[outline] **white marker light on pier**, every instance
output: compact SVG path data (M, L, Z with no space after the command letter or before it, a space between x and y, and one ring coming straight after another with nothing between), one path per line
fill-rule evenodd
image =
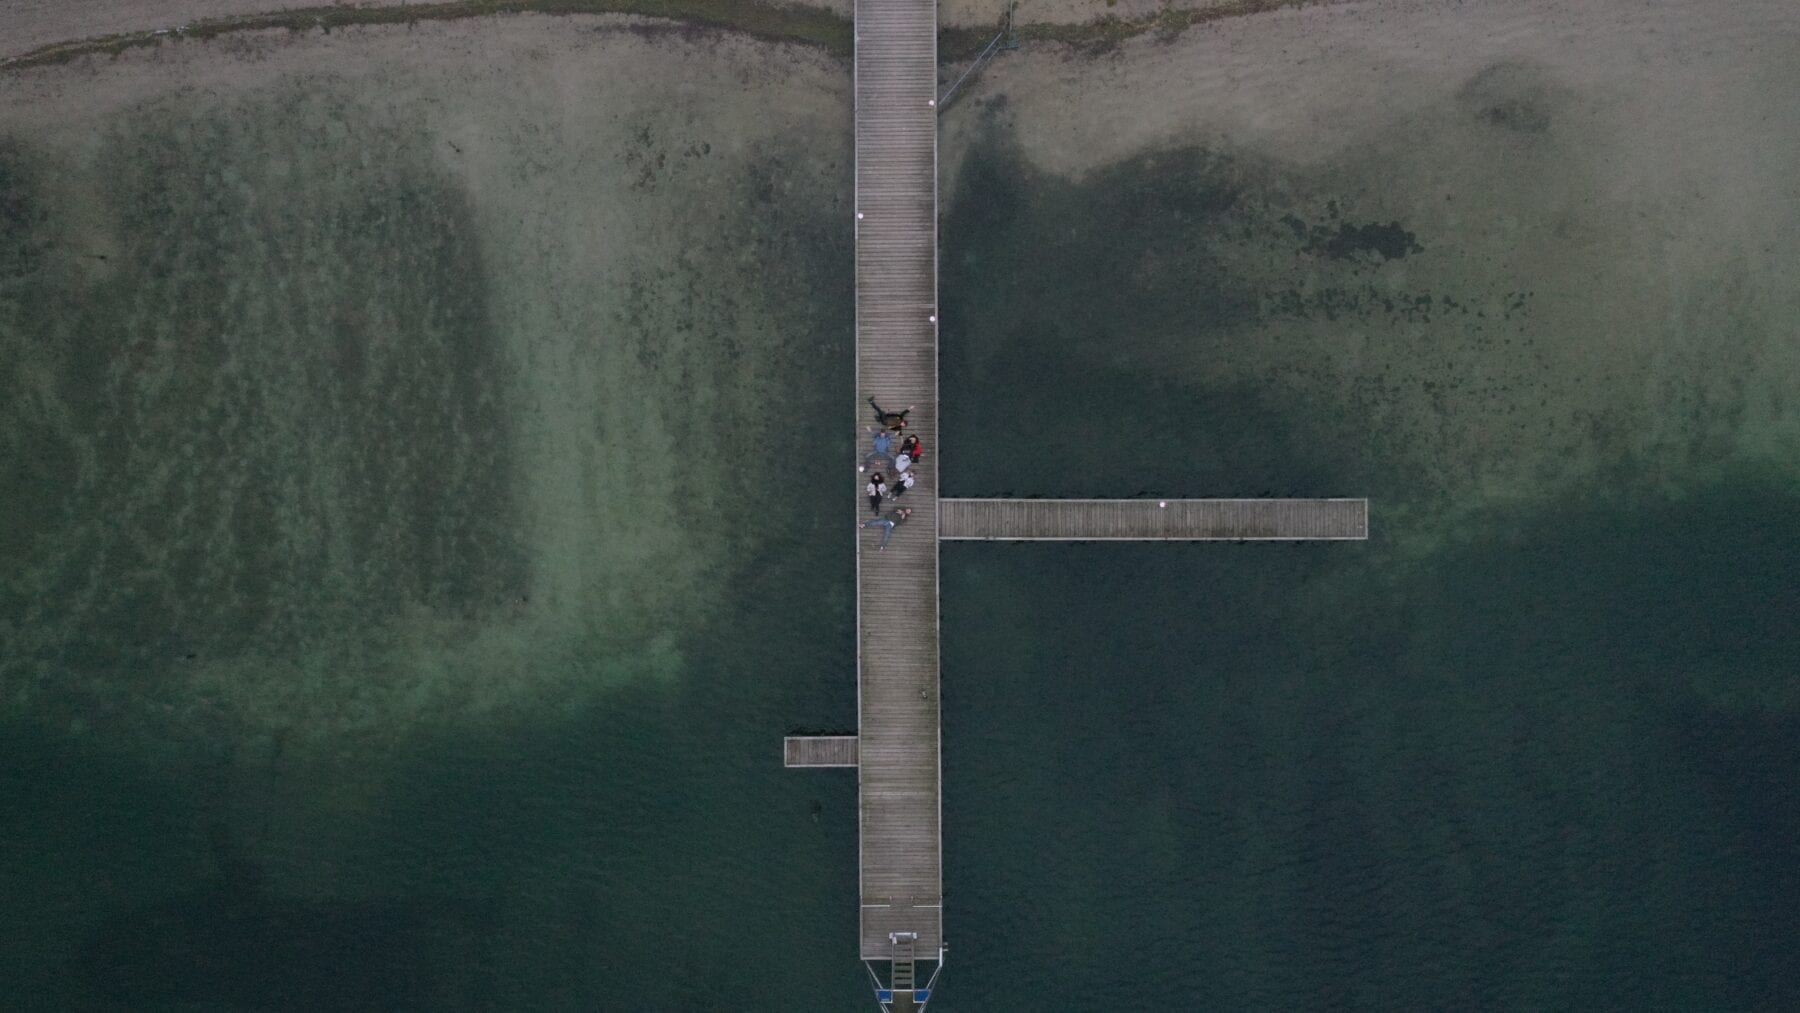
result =
M927 105L930 107L935 107L935 100L928 100Z
M936 314L929 316L929 322L936 323L937 319Z
M864 213L860 212L856 212L856 218L861 221L864 217Z
M1166 508L1168 502L1164 501L1159 501L1159 508Z

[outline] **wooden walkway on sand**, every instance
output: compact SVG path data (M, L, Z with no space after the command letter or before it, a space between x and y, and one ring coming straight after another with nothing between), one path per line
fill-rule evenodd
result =
M994 499L943 499L939 501L939 534L942 539L996 540L1362 540L1368 537L1367 499L1081 499Z
M910 975L912 958L937 960L942 941L939 733L937 386L936 0L858 0L854 14L856 374L855 438L866 449L873 416L865 396L896 412L914 404L907 429L925 441L926 459L916 468L917 484L900 502L915 511L881 552L876 530L858 530L857 577L858 623L860 874L860 952L864 960L904 962ZM870 516L858 479L859 520Z

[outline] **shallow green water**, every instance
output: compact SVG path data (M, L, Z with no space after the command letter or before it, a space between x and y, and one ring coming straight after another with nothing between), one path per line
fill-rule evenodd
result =
M948 253L945 366L946 430L947 486L958 493L1371 495L1373 539L1366 546L949 546L944 567L948 933L956 995L983 1009L1024 987L1072 997L1075 1008L1766 1008L1792 1001L1794 958L1769 935L1800 907L1800 798L1782 785L1800 762L1795 690L1800 658L1793 575L1800 562L1799 489L1751 463L1723 473L1677 452L1682 478L1669 484L1666 457L1634 473L1626 448L1601 446L1605 476L1516 507L1448 502L1449 480L1410 482L1416 447L1385 454L1393 434L1373 432L1352 374L1329 399L1309 380L1205 383L1205 363L1311 337L1291 324L1299 280L1310 275L1347 292L1394 260L1381 251L1319 257L1317 228L1292 226L1311 200L1279 167L1246 168L1202 151L1157 153L1075 183L1039 177L998 141L975 154L947 227ZM1408 381L1396 360L1385 419L1540 397L1535 390L1473 392L1454 373ZM1387 324L1397 311L1383 298L1350 298L1330 311L1342 341ZM1486 343L1492 332L1432 294L1439 345ZM1470 302L1530 280L1477 270L1461 277ZM1148 263L1167 273L1122 282L1092 265ZM1540 325L1515 329L1537 346L1581 339ZM1258 272L1285 243L1298 265L1287 274ZM1373 348L1373 373L1406 353ZM1423 230L1400 253L1440 241Z
M844 176L777 147L711 170L689 137L614 140L601 175L691 164L635 198L694 225L625 279L556 274L543 222L496 228L406 118L329 93L250 97L227 111L175 101L118 125L70 186L104 178L117 221L81 215L28 141L0 148L0 367L5 379L5 726L0 753L0 990L9 1008L857 1009L868 1001L855 953L854 779L778 768L781 733L848 728L854 718L851 573L839 436L850 378ZM1436 222L1401 220L1325 178L1202 148L1152 153L1072 183L1020 164L997 120L944 221L944 482L957 494L1370 494L1375 538L1364 546L948 546L943 555L948 1009L1023 1009L1051 995L1073 1009L1783 1008L1800 973L1781 927L1800 914L1796 614L1800 489L1732 447L1729 402L1696 407L1653 459L1598 396L1585 448L1602 466L1494 500L1477 494L1484 472L1546 451L1450 438L1467 403L1532 435L1568 334L1530 276L1477 269ZM1510 342L1509 374L1466 375L1460 366ZM1760 322L1720 318L1716 343L1765 341Z
M418 127L428 108L397 89L386 107L327 77L220 97L156 97L105 123L75 152L27 135L0 147L0 376L4 376L4 551L0 842L0 995L8 1008L607 1008L717 1008L748 992L838 1009L864 997L854 960L854 783L782 776L778 739L788 727L852 722L849 549L832 496L850 375L848 235L841 227L847 168L829 146L800 149L653 105L610 135L571 138L527 119L524 155L569 163L476 201L457 177L456 147ZM630 193L631 215L587 206L522 220L505 204L564 200L564 190ZM605 262L582 262L587 224L599 212Z
M1205 383L1205 363L1308 337L1291 325L1298 280L1318 272L1346 291L1393 259L1380 252L1318 257L1318 229L1291 224L1317 198L1274 167L1246 168L1202 151L1157 153L1075 183L1038 177L1008 154L1002 130L965 173L948 233L945 343L946 421L946 486L959 493L1372 495L1372 539L1367 545L948 546L944 562L947 878L954 995L984 1009L1026 986L1085 1008L1768 1008L1792 1001L1795 960L1769 933L1800 910L1800 798L1783 785L1800 763L1795 691L1800 659L1793 576L1800 561L1799 489L1754 463L1721 472L1679 451L1681 479L1669 484L1666 457L1634 473L1626 448L1602 446L1605 476L1516 507L1447 502L1447 481L1407 482L1417 448L1384 453L1393 435L1372 432L1353 375L1328 399L1311 382ZM1493 399L1448 374L1407 382L1395 360L1387 419ZM1384 299L1356 298L1331 311L1344 341L1396 314ZM1441 346L1488 342L1492 331L1453 309L1432 336ZM1461 277L1470 302L1530 280L1477 270ZM1148 263L1167 272L1121 282L1092 265ZM1517 328L1538 346L1581 338L1540 326ZM1284 244L1297 255L1291 274L1258 272ZM1498 398L1539 399L1526 383ZM1421 230L1408 254L1441 238ZM1131 349L1110 366L1109 344Z

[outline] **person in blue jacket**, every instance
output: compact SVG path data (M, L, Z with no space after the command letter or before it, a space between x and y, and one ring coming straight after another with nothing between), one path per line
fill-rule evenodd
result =
M894 434L887 430L877 430L873 440L873 450L867 455L858 469L859 473L865 471L872 465L884 460L890 464L894 463L892 452Z

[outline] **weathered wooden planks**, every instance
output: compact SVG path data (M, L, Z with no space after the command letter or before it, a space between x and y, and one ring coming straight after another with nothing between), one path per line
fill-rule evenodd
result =
M1367 499L1142 499L1107 500L977 499L940 499L939 504L939 534L942 539L1002 540L1360 540L1368 537Z
M854 767L858 765L858 736L791 736L784 738L784 767Z
M925 442L928 454L917 470L917 485L900 502L915 511L880 552L878 531L857 529L861 954L865 960L891 960L897 956L892 933L914 933L916 953L934 958L942 944L938 659L936 220L936 8L934 0L858 0L855 11L856 290L857 446L867 448L872 413L864 398L871 396L887 410L914 407L907 428ZM871 516L859 493L859 520Z

